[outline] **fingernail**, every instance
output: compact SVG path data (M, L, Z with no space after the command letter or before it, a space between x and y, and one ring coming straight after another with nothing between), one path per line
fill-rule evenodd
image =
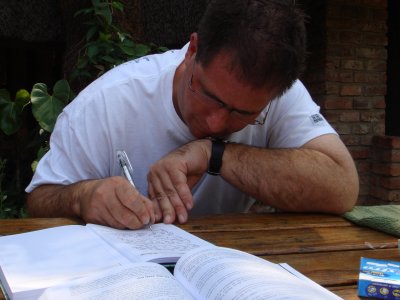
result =
M171 216L170 215L166 215L164 218L164 223L168 224L171 223Z
M150 223L150 219L146 217L142 220L142 222L145 226L146 225Z
M184 223L186 220L185 216L183 215L178 215L178 218L180 223Z

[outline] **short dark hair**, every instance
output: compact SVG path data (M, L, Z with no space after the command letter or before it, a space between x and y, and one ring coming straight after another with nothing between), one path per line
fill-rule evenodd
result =
M211 0L199 24L198 31L198 47L196 55L196 60L206 67L220 51L226 51L231 57L231 68L238 78L255 87L266 86L276 91L276 96L280 95L290 87L304 69L306 50L306 42L305 15L295 4L293 0Z

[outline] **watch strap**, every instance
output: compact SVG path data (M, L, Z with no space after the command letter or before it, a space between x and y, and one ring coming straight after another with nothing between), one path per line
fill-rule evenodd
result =
M211 151L211 156L209 162L208 170L208 174L213 175L220 175L220 170L222 166L222 159L225 148L225 146L226 142L220 139L211 139L212 144Z

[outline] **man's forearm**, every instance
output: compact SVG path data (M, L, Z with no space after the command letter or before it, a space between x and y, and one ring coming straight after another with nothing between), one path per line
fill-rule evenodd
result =
M78 183L71 185L44 185L38 187L27 196L27 208L29 216L34 217L75 217L79 216L79 200L77 191L83 183Z
M332 213L341 213L350 209L355 203L358 192L358 183L357 176L347 168L340 164L324 153L310 149L265 149L236 144L227 145L222 168L222 176L229 182L244 192L269 205L287 211L314 211Z

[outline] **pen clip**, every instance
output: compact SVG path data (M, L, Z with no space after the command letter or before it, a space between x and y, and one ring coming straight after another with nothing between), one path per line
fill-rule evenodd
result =
M134 188L135 186L133 179L133 168L125 151L123 150L117 150L117 157L119 161L120 166L124 176L132 185Z

